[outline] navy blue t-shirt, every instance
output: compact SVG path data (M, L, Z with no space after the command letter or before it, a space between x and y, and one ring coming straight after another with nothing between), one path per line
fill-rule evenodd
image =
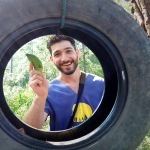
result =
M49 84L49 89L47 98L45 106L45 111L50 117L50 130L52 131L65 130L67 127L71 116L75 106L77 98L77 93L76 93L67 85L63 83L56 79L53 79ZM77 126L91 116L92 114L100 103L103 95L104 87L104 82L103 78L93 75L89 74L86 78L83 92L81 96L77 111L73 121L73 126Z

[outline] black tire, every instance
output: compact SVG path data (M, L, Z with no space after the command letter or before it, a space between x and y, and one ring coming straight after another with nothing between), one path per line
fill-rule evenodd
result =
M103 68L105 79L105 92L103 97L103 101L91 118L81 125L75 128L58 132L43 132L30 127L19 120L10 110L5 100L3 90L3 77L6 65L11 57L22 45L35 38L44 35L57 33L57 29L60 23L61 11L61 0L53 0L33 1L29 0L23 1L18 0L8 1L1 1L0 10L0 36L0 90L0 150L29 150L34 149L38 150L55 149L66 149L99 150L134 150L140 143L148 131L150 124L150 117L149 113L150 103L149 99L150 83L150 67L149 59L150 53L149 49L150 45L149 40L143 30L127 12L110 0L83 0L73 0L67 1L67 9L65 25L61 32L64 34L71 36L82 42L92 50L98 58ZM18 131L19 128L24 128L26 135ZM55 141L50 143L44 141L46 140Z

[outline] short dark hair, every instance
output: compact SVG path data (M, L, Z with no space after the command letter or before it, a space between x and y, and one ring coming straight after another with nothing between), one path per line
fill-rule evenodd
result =
M49 36L49 37L47 41L47 47L50 52L51 56L52 54L51 46L54 44L65 40L65 41L69 41L76 51L75 40L74 39L68 36L62 35L53 35Z

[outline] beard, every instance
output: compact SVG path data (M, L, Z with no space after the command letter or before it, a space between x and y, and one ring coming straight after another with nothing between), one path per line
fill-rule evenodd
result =
M64 62L59 65L55 65L57 64L54 65L58 68L58 70L66 75L70 75L74 73L78 65L78 56L75 60L69 61ZM64 64L68 63L71 62L71 66L73 63L73 66L71 68L63 69L63 67L60 67Z

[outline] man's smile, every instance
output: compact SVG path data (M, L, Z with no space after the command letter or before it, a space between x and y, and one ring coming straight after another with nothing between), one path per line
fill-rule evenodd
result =
M72 62L68 62L61 64L61 66L68 66L72 64Z

